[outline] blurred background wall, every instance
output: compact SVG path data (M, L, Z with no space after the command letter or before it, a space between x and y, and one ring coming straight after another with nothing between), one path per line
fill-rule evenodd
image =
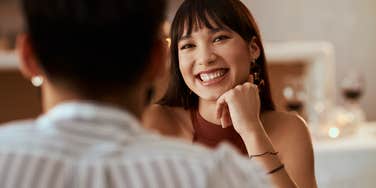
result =
M364 108L368 120L376 120L376 101L374 97L376 94L376 84L373 83L376 78L376 12L376 0L285 0L281 1L271 0L242 0L250 9L258 22L264 41L271 41L308 40L324 40L333 43L335 50L336 66L337 102L340 103L342 98L339 86L346 73L358 70L363 73L366 82L364 95L361 99L362 107Z
M17 33L21 30L22 22L22 18L19 10L19 4L18 0L0 0L0 49L7 49L14 48L14 43L16 36Z

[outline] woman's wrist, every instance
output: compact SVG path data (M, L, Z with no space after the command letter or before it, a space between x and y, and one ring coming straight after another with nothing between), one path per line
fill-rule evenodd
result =
M260 125L256 126L250 126L251 128L243 130L244 131L238 132L241 137L246 147L249 154L249 155L253 155L268 152L275 152L274 148L266 132L262 126L263 125Z
M266 133L253 133L251 134L245 134L242 136L241 136L244 143L247 149L248 154L251 155L259 154L267 152L275 152L274 148L270 140L267 136Z
M276 185L280 185L282 187L297 187L294 181L290 177L287 172L284 165L279 156L279 152L275 150L268 136L265 131L261 125L259 130L247 131L242 132L242 134L239 133L243 140L246 146L249 156L252 160L256 161L265 169L265 173L269 175L271 179Z
M260 119L253 119L248 121L240 122L239 121L238 126L235 126L235 128L238 127L237 130L238 134L241 136L254 136L257 134L263 134L263 126Z

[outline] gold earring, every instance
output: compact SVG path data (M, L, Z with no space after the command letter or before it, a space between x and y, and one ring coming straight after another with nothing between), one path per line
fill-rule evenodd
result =
M260 76L258 72L255 72L253 76L254 76L254 81L257 83L259 83L260 79Z
M43 83L44 80L42 76L36 75L38 76L33 76L31 79L32 84L36 87L40 87Z
M253 59L251 62L251 67L254 67L256 64L256 59Z

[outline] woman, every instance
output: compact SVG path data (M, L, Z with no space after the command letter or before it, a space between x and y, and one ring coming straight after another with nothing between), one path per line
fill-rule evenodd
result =
M274 111L274 106L271 97L266 69L266 61L260 35L256 24L248 9L238 0L186 0L179 8L171 26L171 80L166 94L158 104L152 106L144 115L144 124L149 128L156 130L162 134L186 139L195 143L200 143L210 147L216 147L220 142L225 141L229 142L241 152L260 162L268 172L273 173L272 179L280 185L291 185L295 182L298 187L316 187L312 146L308 130L303 120L295 115Z

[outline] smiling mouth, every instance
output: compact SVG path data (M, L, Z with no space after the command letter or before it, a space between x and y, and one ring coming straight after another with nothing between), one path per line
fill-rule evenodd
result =
M197 77L200 80L205 83L207 82L211 82L219 79L225 75L228 71L228 69L221 68L223 69L218 69L214 71L207 72L198 74Z

